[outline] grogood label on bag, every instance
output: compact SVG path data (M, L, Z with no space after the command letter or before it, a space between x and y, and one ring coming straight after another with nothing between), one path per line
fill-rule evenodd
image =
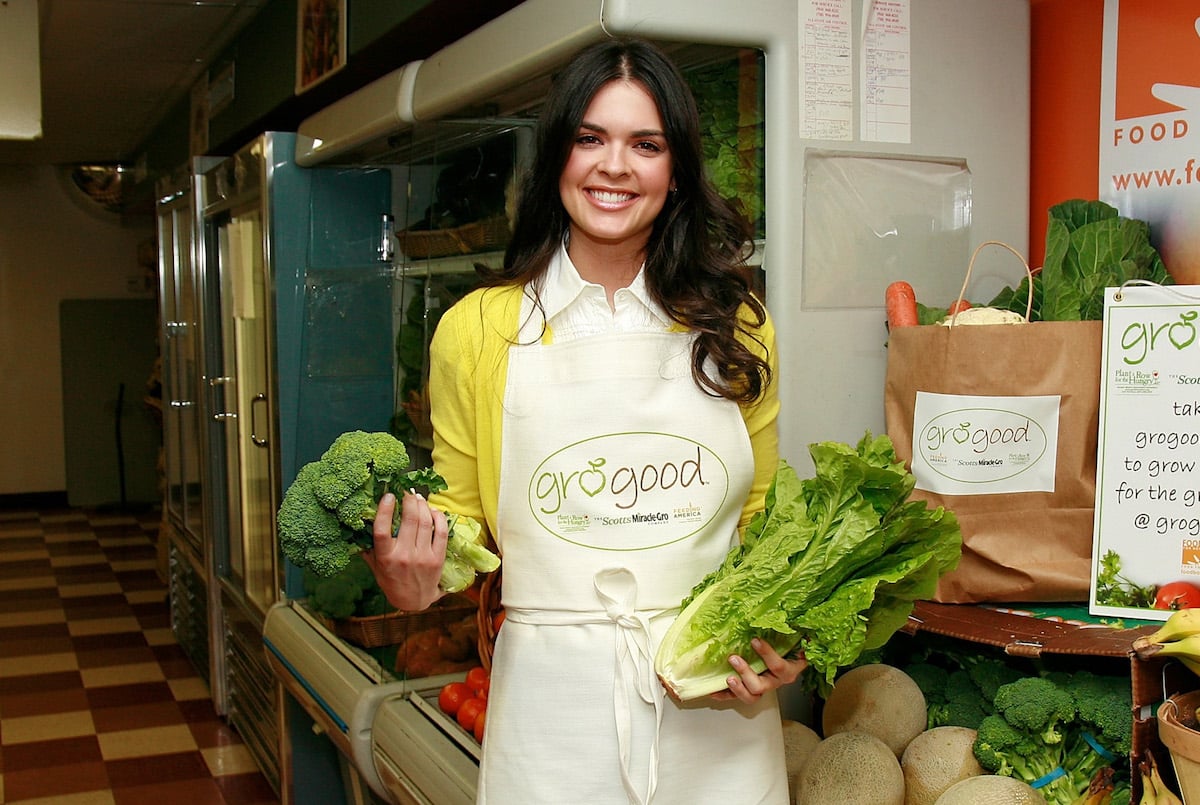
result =
M972 495L1054 491L1060 402L1060 396L962 396L918 391L915 400L911 470L917 480L916 488L947 495Z

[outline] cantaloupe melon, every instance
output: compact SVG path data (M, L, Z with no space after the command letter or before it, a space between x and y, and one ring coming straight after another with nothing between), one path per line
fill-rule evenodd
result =
M968 778L956 783L944 792L936 801L935 805L1046 805L1045 799L1034 789L1021 780L999 775L986 774Z
M907 746L901 758L901 765L905 780L905 805L934 805L939 796L954 784L964 779L986 773L974 755L973 746L976 736L975 729L957 726L940 726L925 731L916 736Z
M789 788L794 797L800 772L807 761L816 745L821 741L819 734L806 724L790 719L783 719L783 730L785 757Z
M904 778L899 762L890 748L879 739L866 733L842 732L827 737L814 747L797 780L793 805L904 805Z
M890 747L898 760L910 741L926 729L928 722L925 698L916 683L901 669L882 663L872 663L852 668L837 678L825 702L822 718L822 733L825 738L840 732L855 731L874 735Z

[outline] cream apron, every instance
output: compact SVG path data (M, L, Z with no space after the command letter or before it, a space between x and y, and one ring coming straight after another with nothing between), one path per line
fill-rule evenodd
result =
M503 461L497 536L504 560L503 601L508 616L496 644L478 802L493 805L592 805L654 802L658 805L788 803L780 723L775 696L769 694L754 706L705 699L683 706L667 697L653 670L653 654L683 597L709 571L717 566L737 539L736 524L749 489L754 465L747 433L737 404L703 394L689 376L690 335L636 332L511 347L504 405Z

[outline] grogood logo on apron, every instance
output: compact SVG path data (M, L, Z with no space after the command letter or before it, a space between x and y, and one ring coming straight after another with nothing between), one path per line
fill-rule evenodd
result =
M717 515L730 490L728 469L712 450L693 440L665 433L629 432L602 435L573 443L551 454L536 467L529 482L528 497L530 509L538 523L551 534L570 543L606 550L644 550L683 540L702 530Z

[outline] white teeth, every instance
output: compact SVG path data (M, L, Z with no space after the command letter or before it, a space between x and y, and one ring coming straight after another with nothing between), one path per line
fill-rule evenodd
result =
M621 203L629 200L633 198L633 194L602 191L592 191L593 196L602 203Z

